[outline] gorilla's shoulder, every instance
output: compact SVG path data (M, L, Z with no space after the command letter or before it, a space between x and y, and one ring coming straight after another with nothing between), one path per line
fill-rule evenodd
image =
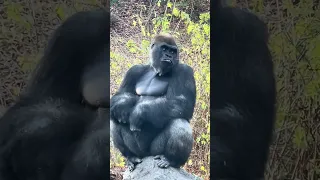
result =
M186 64L178 64L177 71L180 72L188 73L193 74L193 68Z
M127 73L130 74L140 74L148 70L149 68L149 66L147 65L135 65L133 66L129 69Z

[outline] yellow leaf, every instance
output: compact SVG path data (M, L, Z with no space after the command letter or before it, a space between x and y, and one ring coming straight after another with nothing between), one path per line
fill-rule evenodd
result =
M206 171L204 166L201 166L200 170L202 171Z
M177 8L173 8L172 14L177 17L179 16L180 12Z

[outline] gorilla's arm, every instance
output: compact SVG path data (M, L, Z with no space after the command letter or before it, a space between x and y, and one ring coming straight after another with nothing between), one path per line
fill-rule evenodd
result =
M96 119L93 124L91 124L84 134L80 142L76 145L77 151L70 156L71 158L65 166L63 171L61 180L68 180L72 179L83 180L93 179L98 180L108 179L109 175L108 173L105 173L105 169L109 168L109 164L110 154L105 152L107 147L109 147L110 139L109 129L110 125L109 118L109 108L98 108L96 115Z
M192 117L194 109L196 98L196 88L194 76L192 68L186 65L179 64L173 72L173 76L170 82L166 96L157 98L151 101L143 101L137 104L134 109L129 119L130 123L130 129L134 131L137 130L139 131L142 124L146 121L148 121L158 128L162 128L171 120L180 118L189 121Z
M131 68L130 68L126 74L124 79L118 91L111 99L111 120L120 122L125 123L127 122L133 107L135 106L138 99L138 97L135 92L135 86L137 81L143 72L147 69L146 66L140 65L136 65Z

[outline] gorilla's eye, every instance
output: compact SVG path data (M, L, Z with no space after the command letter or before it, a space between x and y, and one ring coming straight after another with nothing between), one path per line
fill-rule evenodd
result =
M174 51L170 51L172 55L173 53L174 55Z
M165 47L161 50L166 51L166 48Z

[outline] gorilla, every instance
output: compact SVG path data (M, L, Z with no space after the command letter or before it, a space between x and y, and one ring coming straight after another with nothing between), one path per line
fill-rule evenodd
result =
M7 180L68 180L72 179L83 180L93 179L98 180L106 180L109 176L109 154L107 150L110 142L109 121L110 98L109 93L109 47L110 43L109 32L110 14L105 10L78 12L66 20L54 33L26 89L14 106L9 109L0 120L0 180Z
M222 6L221 0L216 0L211 3L211 35L213 40L211 44L211 120L211 179L221 179L252 180L264 178L264 171L268 157L268 149L271 141L275 117L276 92L272 58L268 46L268 34L266 25L253 14L241 9Z
M112 124L111 133L115 147L126 157L129 170L133 171L136 164L142 162L141 158L148 156L153 156L157 161L157 165L162 168L173 167L180 167L186 162L191 152L193 144L193 137L191 127L189 123L192 117L196 100L196 86L192 68L185 64L179 64L179 52L174 39L170 34L161 34L156 36L152 42L150 54L150 65L136 65L130 68L126 74L120 88L111 99L110 115Z

